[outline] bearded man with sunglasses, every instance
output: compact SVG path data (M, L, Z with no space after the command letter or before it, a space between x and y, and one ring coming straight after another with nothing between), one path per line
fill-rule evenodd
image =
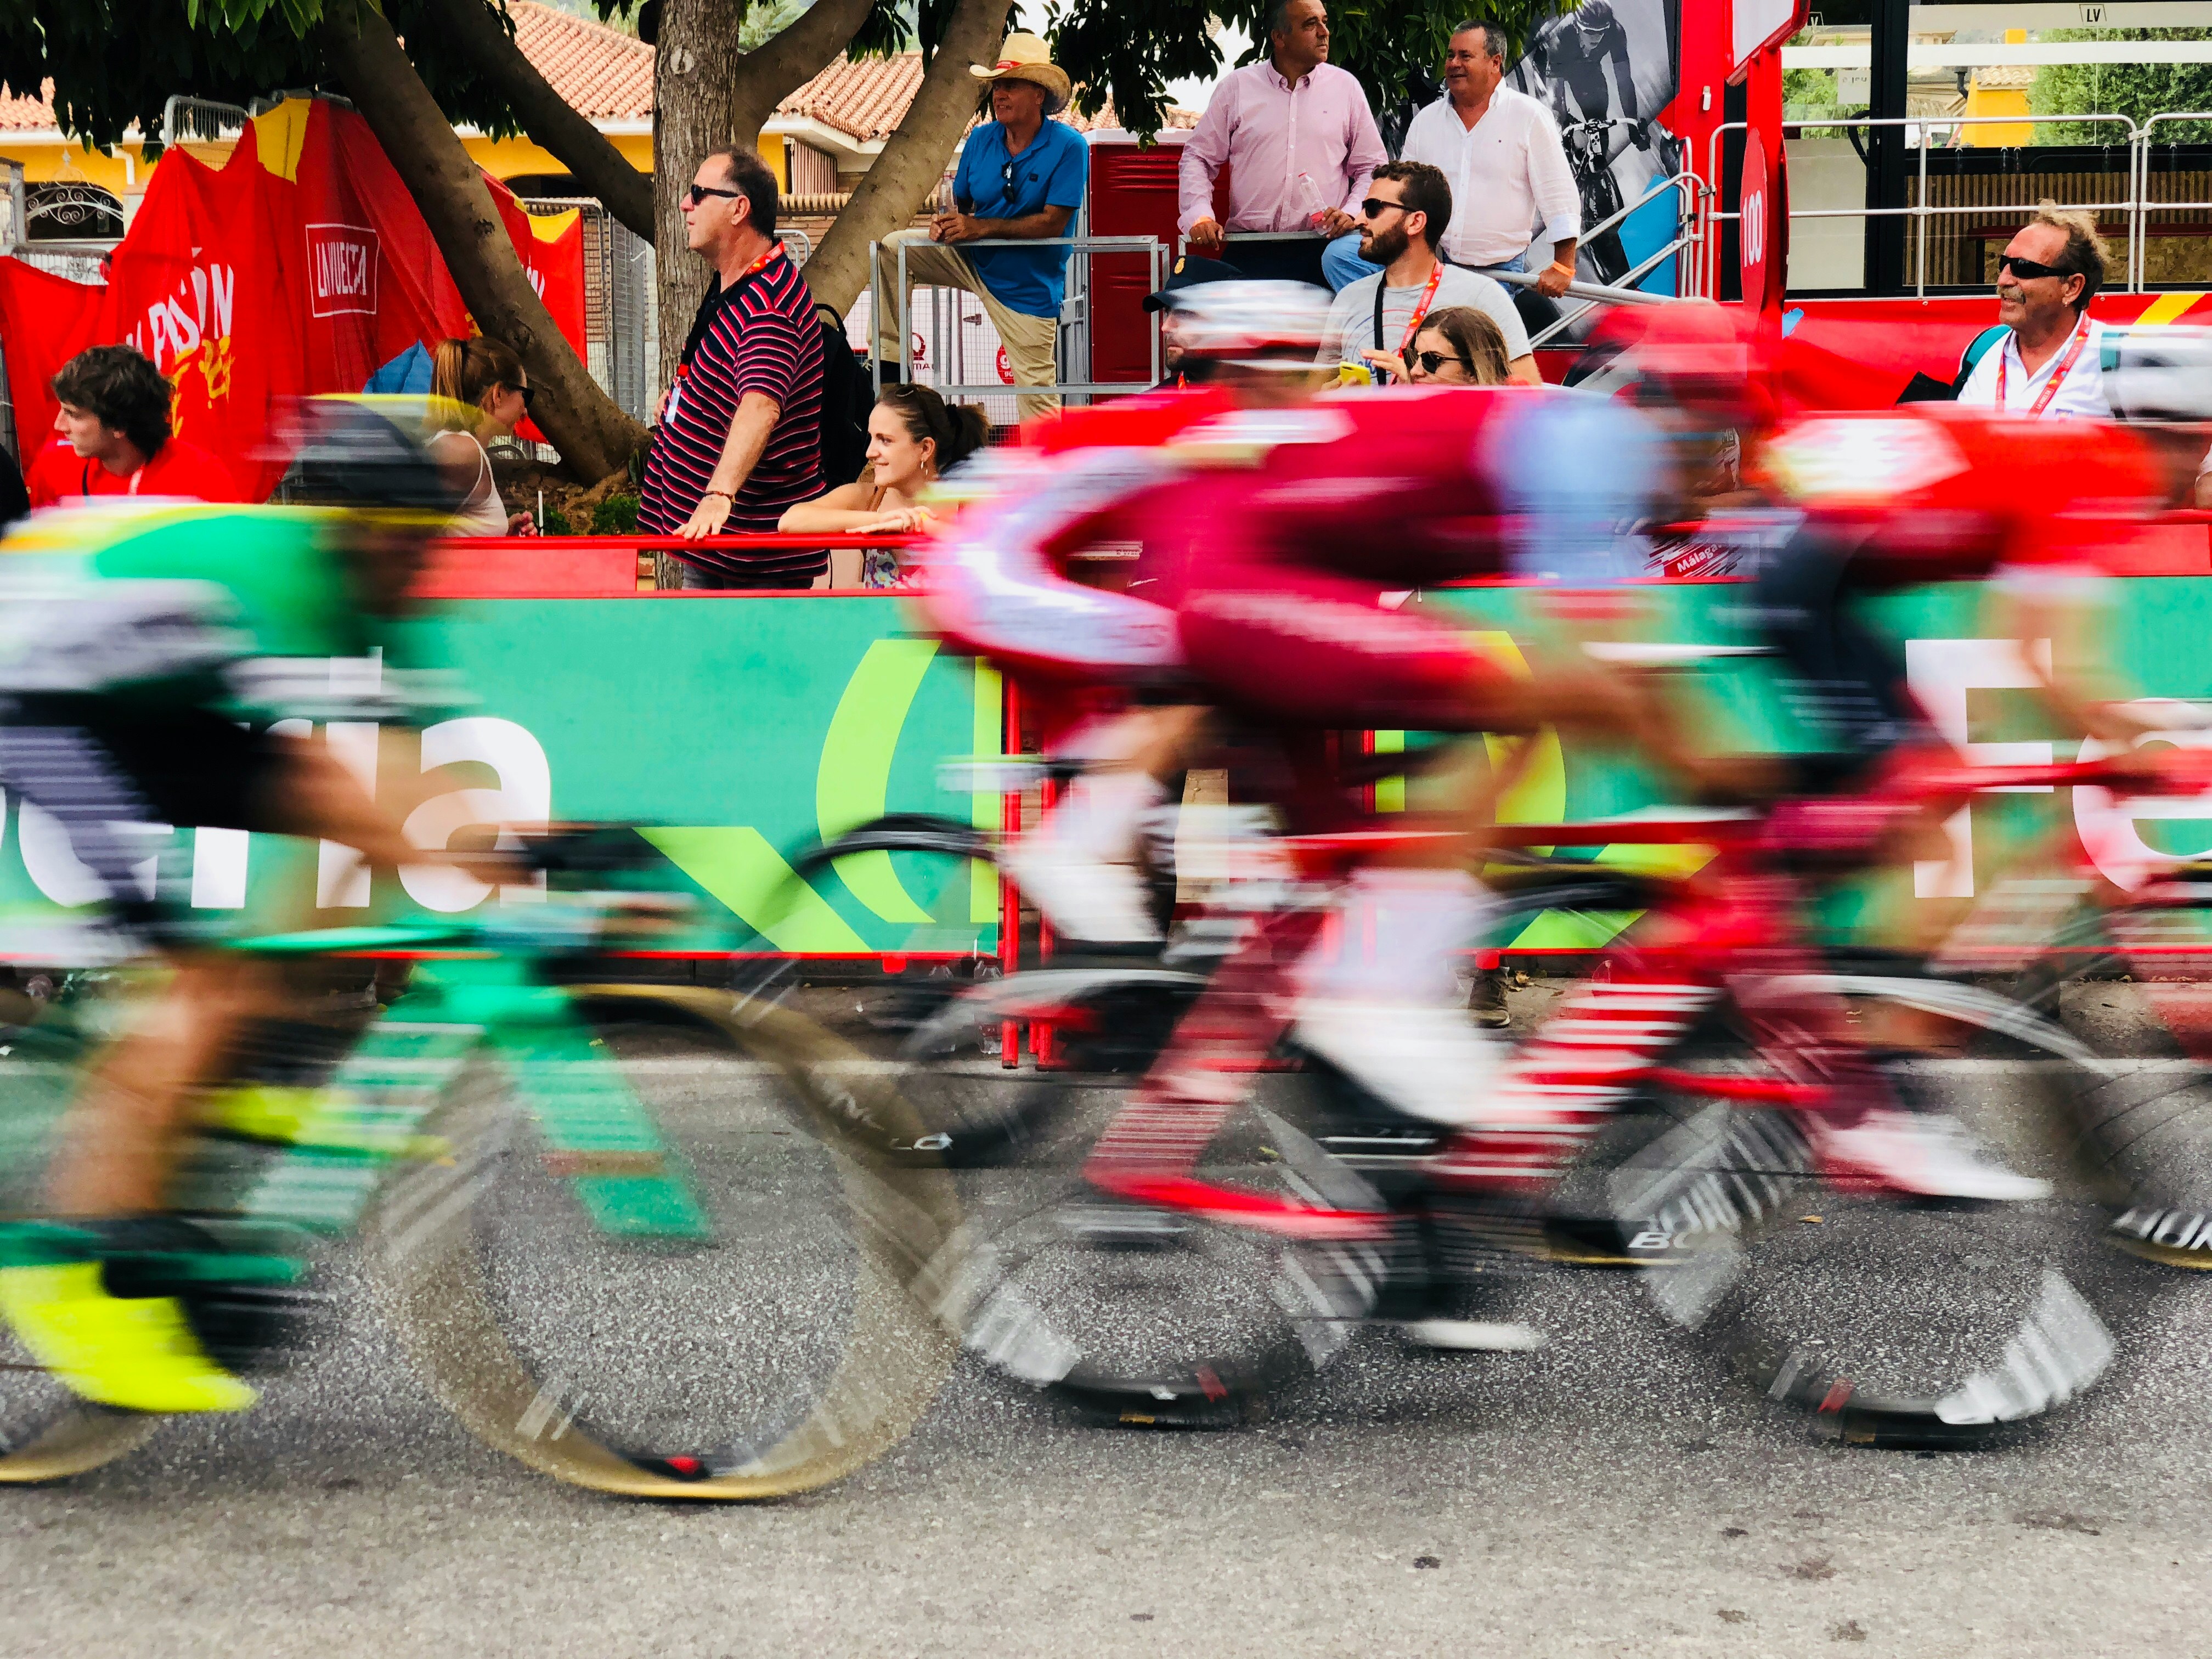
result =
M1998 320L2008 331L1983 349L1958 396L1959 404L2027 417L2112 418L2102 377L2103 326L2088 317L2089 305L2105 277L2106 250L2090 214L2061 211L2047 199L2007 246L1997 266Z
M1430 312L1464 305L1490 315L1504 337L1509 379L1533 386L1540 383L1525 325L1502 286L1486 276L1442 261L1437 250L1454 211L1450 187L1441 170L1425 163L1398 161L1377 168L1361 203L1361 256L1384 268L1342 289L1330 309L1320 362L1365 368L1371 355L1396 353L1402 362Z

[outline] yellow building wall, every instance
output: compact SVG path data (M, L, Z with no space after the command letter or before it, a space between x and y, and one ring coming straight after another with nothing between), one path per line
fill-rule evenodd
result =
M23 163L27 183L42 183L63 180L91 183L120 196L143 189L147 173L137 144L125 145L116 153L93 152L76 143L27 143L0 142L0 156Z
M144 189L149 170L138 143L125 144L112 153L91 152L76 142L0 140L0 156L22 163L27 184L70 180L92 183L120 197L137 194ZM493 139L473 136L464 140L465 149L483 170L500 180L524 175L566 173L565 165L527 138ZM653 165L653 142L650 133L612 135L610 141L630 164L649 173ZM230 145L185 145L199 160L218 167L227 160ZM782 181L783 155L781 138L762 138L761 151Z
M1970 82L1965 112L1968 116L2026 116L2031 112L2027 90L2015 88L1982 88ZM1967 125L1961 129L1963 144L1973 147L2016 148L2033 144L2034 130L2032 123L2023 121L2014 124Z

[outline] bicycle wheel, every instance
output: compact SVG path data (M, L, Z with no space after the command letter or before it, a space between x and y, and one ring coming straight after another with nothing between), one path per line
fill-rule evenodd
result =
M1143 1065L1083 1069L1097 1054L1079 1036L1069 1040L1066 1066L1016 1085L1030 1096L1023 1156L962 1177L968 1219L932 1273L930 1298L969 1349L1000 1373L1127 1424L1216 1427L1240 1421L1257 1400L1328 1363L1371 1306L1388 1273L1389 1241L1316 1241L1285 1238L1167 1208L1114 1198L1088 1183L1073 1167L1127 1102ZM1212 1134L1190 1174L1201 1180L1380 1218L1384 1208L1376 1192L1289 1121L1272 1089L1238 1106ZM1054 985L1054 1018L1078 1033L1102 1033L1099 1048L1109 1056L1125 1052L1112 1035L1139 1029L1164 1036L1197 986L1172 982L1182 977L1141 968L1084 974L1085 983ZM924 1036L957 1051L959 1019L994 1030L1007 999L1019 995L1028 980L1072 981L1079 976L1048 971L1006 980L990 994L955 1003ZM904 1079L908 1089L938 1084L972 1100L989 1080L918 1065Z
M2114 1339L2097 1304L2106 1291L2094 1242L2093 1204L2068 1158L2065 1091L2030 1073L1990 1073L1974 1060L1899 1062L1884 1069L1917 1109L1950 1113L1966 1121L2013 1166L2053 1181L2052 1198L1999 1206L1924 1202L1841 1189L1823 1179L1796 1117L1667 1091L1655 1096L1644 1146L1624 1158L1611 1182L1625 1226L1654 1263L1644 1279L1662 1312L1741 1380L1780 1405L1810 1413L1823 1432L1848 1442L1902 1448L1959 1447L1983 1443L2071 1401L2101 1378L2115 1354ZM1733 1070L1744 1054L1724 1044L1686 1060L1694 1069Z
M135 1449L159 1430L162 1418L97 1407L83 1401L37 1364L3 1321L0 1321L0 1483L27 1484L59 1480L89 1471ZM8 1028L0 1031L0 1226L40 1213L40 1190L67 1109L80 1078L88 1048L64 1025L52 1029Z
M2212 1001L2194 974L2212 954L2212 872L2187 871L2148 888L2124 909L2089 911L2059 928L2039 958L2013 977L2007 992L2053 1024L2067 1018L2067 1002L2106 1052L2082 1065L2073 1102L2077 1128L2076 1162L2111 1213L2106 1237L2121 1250L2169 1267L2212 1270Z
M481 1048L448 1077L431 1128L451 1155L392 1183L369 1228L373 1269L399 1331L446 1404L483 1440L544 1474L599 1491L662 1498L750 1499L806 1490L848 1474L899 1440L934 1398L956 1350L908 1288L955 1226L957 1206L942 1171L891 1164L871 1142L900 1123L901 1108L884 1073L805 1020L696 988L573 987L566 995L591 1034L580 1064L574 1047L538 1044L496 1067Z

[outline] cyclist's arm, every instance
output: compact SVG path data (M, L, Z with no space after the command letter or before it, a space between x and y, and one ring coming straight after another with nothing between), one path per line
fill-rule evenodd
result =
M1641 119L1626 30L1616 24L1607 36L1607 57L1614 66L1616 84L1619 90L1622 115L1632 122Z

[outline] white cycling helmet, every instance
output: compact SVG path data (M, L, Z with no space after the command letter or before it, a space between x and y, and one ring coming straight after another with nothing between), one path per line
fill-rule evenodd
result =
M2103 389L2114 415L2123 420L2161 422L2212 422L2212 329L2163 326L2107 333Z
M1288 281L1218 281L1182 289L1175 295L1176 331L1179 345L1187 357L1274 369L1311 369L1323 337L1332 298L1325 289Z

